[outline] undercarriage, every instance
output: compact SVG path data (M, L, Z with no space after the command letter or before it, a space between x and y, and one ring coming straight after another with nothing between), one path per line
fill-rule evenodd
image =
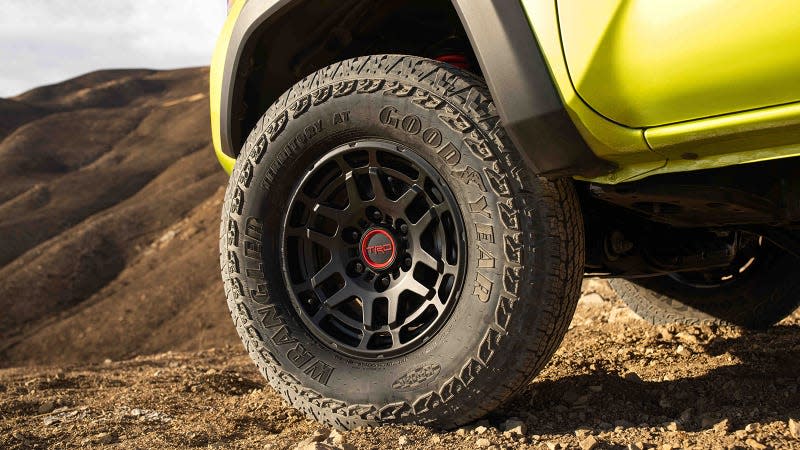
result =
M703 270L718 270L746 263L765 245L773 246L800 258L800 159L785 159L719 169L655 176L640 181L615 185L579 183L586 228L587 252L586 273L593 276L634 278Z

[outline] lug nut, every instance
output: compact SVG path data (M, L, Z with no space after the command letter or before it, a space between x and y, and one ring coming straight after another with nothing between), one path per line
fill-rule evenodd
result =
M380 221L382 217L382 215L380 211L376 209L372 211L371 216L374 221Z
M359 238L359 234L358 231L352 230L354 231L351 231L349 236L352 242L357 242Z
M406 256L403 260L403 266L405 270L409 270L411 268L412 264L412 259L410 256Z
M388 287L390 283L390 279L388 276L384 276L379 279L379 282L383 288Z
M404 223L400 225L399 229L402 234L407 234L408 232L408 225Z
M364 265L360 262L356 262L353 267L354 271L359 274L363 273L364 269Z

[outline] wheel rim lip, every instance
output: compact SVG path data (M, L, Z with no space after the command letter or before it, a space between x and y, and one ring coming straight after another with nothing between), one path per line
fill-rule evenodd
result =
M386 230L382 228L371 228L365 233L361 240L361 260L369 267L376 270L380 270L388 268L395 262L397 254L397 246L396 241L392 235ZM385 262L381 263L374 262L369 255L369 242L375 235L380 235L386 237L391 245L391 255Z
M294 310L312 336L326 346L337 352L353 358L369 361L382 361L406 355L430 340L448 323L461 296L467 269L468 253L465 240L466 230L463 215L456 199L449 186L433 165L410 148L397 142L379 138L365 138L355 140L335 147L321 156L309 166L305 173L292 189L279 233L279 258L286 289ZM377 350L354 349L346 345L342 345L309 320L308 314L302 306L297 292L293 289L287 266L287 239L286 232L292 208L297 196L315 171L329 161L336 155L353 150L365 150L374 149L387 152L394 152L409 159L419 168L425 170L425 174L435 181L444 198L443 203L448 203L455 230L455 244L457 248L456 272L452 281L450 293L443 309L423 333L404 343L397 349L393 348ZM396 327L397 333L408 321Z

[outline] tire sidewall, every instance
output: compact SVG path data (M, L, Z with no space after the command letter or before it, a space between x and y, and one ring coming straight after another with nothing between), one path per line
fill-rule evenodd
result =
M428 392L443 380L458 375L471 360L482 341L497 305L499 288L481 300L484 295L475 283L496 283L502 272L501 261L488 259L501 251L497 243L502 242L502 236L487 235L487 230L500 230L503 226L492 219L499 218L498 199L489 188L484 192L475 177L468 182L458 174L486 164L470 153L462 152L459 163L452 166L422 138L423 130L437 130L427 134L442 134L442 141L460 145L463 137L446 126L436 114L397 98L381 95L377 100L347 97L332 99L287 122L282 131L272 139L261 163L252 166L252 180L271 180L266 182L252 183L242 191L244 202L237 222L240 230L248 230L248 220L264 219L260 236L252 230L244 238L253 241L244 247L261 245L261 261L244 252L239 255L245 262L242 280L246 290L267 291L266 300L255 302L252 297L243 300L256 315L254 326L281 366L290 371L304 384L313 385L324 396L345 396L348 402L387 404L402 400L411 401ZM453 193L465 222L466 242L480 242L481 250L472 245L467 247L466 268L459 298L451 316L431 340L409 354L383 361L360 360L332 350L312 336L297 316L279 270L280 229L292 190L299 179L312 164L332 149L358 138L379 136L413 151L433 165ZM320 362L333 370L323 383L303 371ZM466 205L485 199L486 208L481 210L484 221L477 226ZM478 273L479 257L483 266L496 266ZM387 111L391 111L387 125L381 122L381 111L387 123ZM415 372L424 379L414 382ZM333 124L346 116L346 121ZM396 118L399 126L392 126ZM278 333L276 341L270 337Z

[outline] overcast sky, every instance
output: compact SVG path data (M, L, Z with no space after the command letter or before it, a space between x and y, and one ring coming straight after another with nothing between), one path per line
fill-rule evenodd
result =
M0 5L0 97L12 96L34 87L64 80L93 70L111 68L170 68L209 65L215 41L226 15L226 0L1 0Z

